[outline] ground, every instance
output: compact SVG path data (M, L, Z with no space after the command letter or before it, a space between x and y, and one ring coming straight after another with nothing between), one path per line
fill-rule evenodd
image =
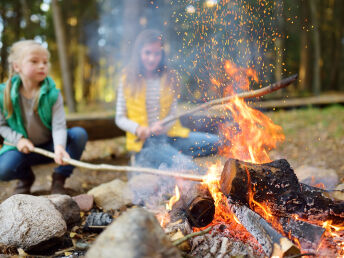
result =
M330 169L334 169L342 182L344 178L344 106L333 106L321 109L315 108L298 109L296 110L270 112L266 113L275 123L282 126L286 137L285 141L277 146L277 149L271 152L272 159L283 158L287 159L294 169L302 165L308 165ZM90 163L102 163L120 165L128 165L128 156L124 149L124 137L120 138L89 142L82 157L83 160ZM88 169L81 168L77 168L73 174L67 181L66 185L72 195L86 192L93 187L116 178L126 179L126 175L121 172L112 172L92 171ZM37 179L32 189L35 195L47 194L51 183L51 174L55 165L51 164L34 167L34 171ZM9 182L0 182L0 202L4 200L10 196L16 182L13 181ZM210 160L216 160L216 157Z

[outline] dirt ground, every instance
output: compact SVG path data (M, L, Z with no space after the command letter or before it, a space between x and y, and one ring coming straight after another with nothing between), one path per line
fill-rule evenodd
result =
M344 106L333 106L322 109L311 108L285 111L270 112L266 114L277 124L281 125L286 136L286 140L270 153L272 159L284 158L288 160L292 167L296 168L302 165L308 165L330 169L334 169L343 183L344 179ZM124 148L124 137L120 138L89 142L82 157L84 161L97 164L102 163L120 165L128 165L128 156ZM102 183L110 181L116 178L120 178L126 181L126 174L118 172L93 171L81 168L76 168L72 176L67 180L66 185L71 195L75 195L86 192L90 189ZM36 180L32 188L33 195L49 194L49 191L54 164L35 166L33 169L36 176ZM10 182L0 182L0 203L10 196L16 183L14 180ZM207 160L213 162L221 157L215 157ZM204 162L204 160L198 159L197 162Z

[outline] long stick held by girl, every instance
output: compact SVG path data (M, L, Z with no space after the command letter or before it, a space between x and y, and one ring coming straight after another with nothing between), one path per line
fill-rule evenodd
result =
M28 194L35 179L31 166L51 162L49 158L31 152L35 146L55 152L55 161L59 166L53 171L51 192L65 194L64 182L71 175L74 167L63 163L62 158L80 159L87 140L87 132L82 128L72 128L67 130L62 96L51 77L48 77L50 53L41 44L33 40L24 40L13 43L8 59L9 70L7 83L0 84L0 135L8 142L15 145L16 147L5 145L0 149L0 180L6 181L20 179L14 191L15 194Z

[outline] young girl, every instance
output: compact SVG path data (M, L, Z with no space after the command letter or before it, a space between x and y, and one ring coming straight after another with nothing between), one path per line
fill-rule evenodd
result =
M159 32L152 30L145 30L138 35L134 47L131 59L128 65L125 69L118 90L115 121L119 128L127 132L126 137L126 145L128 150L134 153L136 165L145 167L160 168L164 167L178 169L199 169L189 157L198 157L213 154L217 152L219 139L215 135L197 132L190 132L190 130L182 126L179 120L172 122L164 127L160 121L168 116L177 113L177 100L179 96L179 85L174 73L166 67L165 56L162 37Z
M16 179L20 179L13 193L18 194L28 194L35 179L31 166L51 162L49 158L31 152L35 146L55 152L55 162L60 165L53 172L51 192L65 194L64 184L66 179L72 174L73 167L64 163L62 159L67 158L80 159L87 140L87 132L81 128L74 128L66 130L66 123L62 97L60 91L56 89L54 81L48 76L49 66L49 52L40 44L32 40L24 40L15 43L11 48L8 59L9 69L9 78L7 82L0 85L0 134L6 141L17 146L4 145L0 151L0 180L6 181Z

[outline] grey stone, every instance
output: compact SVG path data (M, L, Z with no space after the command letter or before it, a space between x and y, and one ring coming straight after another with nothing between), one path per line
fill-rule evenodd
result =
M79 222L81 218L80 215L80 209L78 205L73 199L73 198L68 195L54 194L53 195L49 195L44 197L46 198L52 202L57 210L61 213L68 226L74 225L75 223Z
M102 233L99 236L86 254L86 258L91 258L95 257L102 258L109 258L118 257L116 258L157 257L176 258L181 257L177 248L173 246L161 227L153 214L142 208L132 208L119 217Z
M6 199L0 206L0 243L7 245L12 245L21 248L25 250L42 242L47 241L53 238L58 238L64 235L67 229L66 224L61 214L47 198L28 195L18 194Z
M309 185L326 189L330 190L335 188L338 184L339 180L338 176L335 170L317 167L314 167L305 165L299 167L294 170L300 182Z
M105 210L113 209L114 210L119 209L123 206L131 203L133 198L133 194L126 183L116 178L115 180L98 186L90 190L88 194L92 195L97 206L101 207Z

